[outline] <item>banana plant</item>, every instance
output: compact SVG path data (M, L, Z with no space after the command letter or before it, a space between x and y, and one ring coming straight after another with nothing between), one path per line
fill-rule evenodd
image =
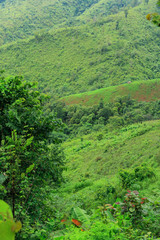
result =
M71 219L62 219L61 222L62 223L68 226L72 224L76 227L80 228L82 230L80 231L85 231L89 229L90 229L91 224L90 220L90 216L86 213L86 211L78 207L74 208L73 208L71 212ZM64 236L70 231L67 229L62 229L64 230L59 230L52 233L51 232L50 239L59 240L64 239Z

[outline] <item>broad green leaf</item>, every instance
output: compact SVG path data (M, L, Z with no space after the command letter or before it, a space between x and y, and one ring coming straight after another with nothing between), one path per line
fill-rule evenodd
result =
M7 178L8 177L2 174L0 174L0 184L4 184L3 183Z
M74 208L73 209L73 213L72 215L74 219L78 219L77 220L82 222L83 226L88 227L90 227L90 217L91 216L87 215L86 211L78 207Z
M29 138L28 138L24 146L24 148L25 148L30 145L31 145L32 142L34 137L33 136Z
M22 226L21 222L14 222L13 215L11 210L8 204L1 200L0 201L0 239L5 240L14 240L15 238L15 233L19 231L20 230Z
M11 209L8 204L1 200L0 201L0 214L1 220L4 220L9 219L13 220L13 215Z
M26 174L27 173L31 172L34 168L35 164L33 162L33 164L29 166L26 170Z
M14 222L12 225L12 231L16 233L19 231L20 231L21 227L22 229L22 224L19 220L18 222Z
M7 240L14 240L15 238L15 232L12 231L13 220L7 220L5 221L0 221L0 239Z

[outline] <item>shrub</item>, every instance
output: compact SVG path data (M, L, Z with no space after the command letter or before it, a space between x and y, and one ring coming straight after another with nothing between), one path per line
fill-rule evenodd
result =
M99 141L103 139L103 134L99 134L97 137L97 141L98 139Z
M130 186L138 181L141 181L147 178L151 178L151 177L155 176L155 174L152 168L149 167L144 164L144 165L139 166L133 169L124 169L119 171L119 174L122 185L122 187L126 188L130 187Z
M116 222L110 222L107 224L106 224L99 220L96 220L92 223L91 228L89 231L82 231L79 229L73 229L72 227L72 232L66 235L64 239L67 240L105 240L116 240L120 239L127 240L124 235L125 234L121 233L121 229Z
M102 158L103 157L99 156L96 158L96 162L100 161Z

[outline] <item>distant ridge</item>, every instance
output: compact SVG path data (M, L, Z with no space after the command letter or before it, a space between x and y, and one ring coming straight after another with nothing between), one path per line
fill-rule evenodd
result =
M34 32L44 30L56 29L63 26L70 26L76 24L82 24L80 16L83 15L82 20L84 24L85 17L90 19L94 16L98 17L102 15L101 13L103 8L105 16L113 13L117 13L120 9L128 4L134 0L123 0L119 1L119 3L115 0L52 0L0 0L0 45L10 42L26 38L34 34Z

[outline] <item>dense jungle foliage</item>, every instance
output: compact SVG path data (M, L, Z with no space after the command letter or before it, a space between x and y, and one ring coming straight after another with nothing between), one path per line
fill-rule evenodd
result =
M159 54L160 50L159 40L160 34L159 28L146 20L146 14L160 11L156 7L156 2L151 1L148 3L143 3L135 7L131 7L128 11L127 19L125 16L124 10L108 16L100 16L96 14L97 18L89 20L84 24L77 26L65 27L56 30L50 29L49 31L43 30L36 32L33 37L10 44L3 44L0 48L0 52L1 56L0 60L1 68L6 70L6 74L17 75L23 75L26 81L38 81L40 90L48 94L52 97L52 101L57 99L57 97L63 97L72 94L95 90L105 87L122 84L131 81L147 80L160 78L159 68L160 64ZM85 13L78 17L85 18Z
M0 109L1 107L0 127L1 131L0 136L1 143L0 148L0 167L1 187L0 198L7 201L12 207L13 217L19 219L24 225L19 239L22 239L22 237L29 238L29 233L33 231L34 225L36 225L36 219L40 219L43 223L45 219L45 209L43 212L43 204L41 198L45 201L46 190L46 186L57 184L61 181L61 176L63 161L62 155L58 146L60 139L53 133L60 131L62 127L61 121L57 120L53 114L49 112L45 113L44 108L44 103L47 99L45 95L40 95L39 91L31 90L35 85L23 82L21 77L16 77L4 78L3 75L0 79Z
M159 94L160 84L160 44L159 40L160 34L159 1L153 0L148 1L134 0L65 0L61 1L55 0L0 0L0 69L6 69L0 71L0 208L0 237L4 240L20 240L24 239L43 240L61 239L68 240L147 240L160 239L160 136L160 98Z
M119 11L130 5L134 7L140 4L140 2L136 0L120 0L116 1L106 0L108 1L100 0L65 0L61 1L55 0L38 0L34 1L30 0L22 0L24 1L16 0L1 0L0 3L1 20L0 35L1 36L0 41L1 44L7 43L15 40L22 39L34 34L37 31L44 29L48 30L52 28L54 29L74 25L79 25L85 22L77 17L85 14L87 19L90 18L98 17L102 15L106 16Z
M98 105L96 105L89 107L85 106L77 105L66 106L65 103L55 103L52 107L57 113L57 117L62 119L63 122L66 123L66 127L65 132L70 135L71 133L80 134L78 133L84 134L90 133L94 128L98 130L102 125L106 126L108 124L113 127L125 126L132 123L145 121L149 120L160 119L160 100L155 101L151 102L138 102L134 100L129 97L123 96L125 97L119 97L112 103L105 103L101 100Z

